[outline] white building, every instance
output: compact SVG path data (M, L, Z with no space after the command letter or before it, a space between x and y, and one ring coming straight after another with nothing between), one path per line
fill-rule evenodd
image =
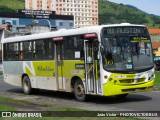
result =
M75 27L80 27L89 26L98 25L98 0L25 0L25 9L38 10L49 10L54 11L57 13L55 14L68 15L74 15L75 24Z

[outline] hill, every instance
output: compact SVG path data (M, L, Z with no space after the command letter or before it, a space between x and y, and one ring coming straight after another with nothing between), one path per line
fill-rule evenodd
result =
M5 12L14 13L18 12L18 9L24 9L25 4L25 0L0 0L0 12Z
M129 4L125 5L126 6L135 10L140 10L138 8L132 5L127 5Z
M149 27L160 27L160 16L152 15L149 14L136 8L136 7L128 5L119 4L107 1L108 0L99 0L99 24L103 24L118 23L126 22L136 24L143 24Z

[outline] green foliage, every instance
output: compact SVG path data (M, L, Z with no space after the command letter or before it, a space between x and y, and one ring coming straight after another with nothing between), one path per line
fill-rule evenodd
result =
M156 87L160 87L160 72L156 72L155 75L155 85Z
M110 24L121 23L125 22L135 24L143 24L149 27L157 27L160 22L160 18L159 16L151 15L137 9L132 8L122 4L118 4L111 2L110 2L106 0L99 0L99 24Z
M6 12L13 13L17 13L18 11L18 9L24 9L25 5L25 0L0 0L0 12Z
M5 105L0 104L0 111L17 111L16 108Z
M12 9L5 6L0 5L0 12L10 12L8 13L14 12L15 14L16 11Z

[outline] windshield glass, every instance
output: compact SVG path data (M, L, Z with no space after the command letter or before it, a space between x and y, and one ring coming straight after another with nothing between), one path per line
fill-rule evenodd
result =
M148 36L144 36L136 35L132 36L128 35L124 36L115 36L111 35L113 36L106 36L102 38L101 53L102 53L103 63L104 69L111 71L134 71L148 69L154 66L153 65L152 51L150 37Z

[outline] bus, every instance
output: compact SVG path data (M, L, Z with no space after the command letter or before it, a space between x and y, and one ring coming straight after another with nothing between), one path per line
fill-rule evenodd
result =
M38 89L69 92L73 92L77 101L85 101L87 95L114 96L121 98L125 97L131 93L152 91L155 77L154 72L154 66L153 61L151 40L147 28L143 25L139 25L127 23L122 23L120 24L103 25L72 29L64 29L52 32L41 33L7 38L2 40L3 46L3 67L4 81L15 86L21 86L25 94L29 94Z

